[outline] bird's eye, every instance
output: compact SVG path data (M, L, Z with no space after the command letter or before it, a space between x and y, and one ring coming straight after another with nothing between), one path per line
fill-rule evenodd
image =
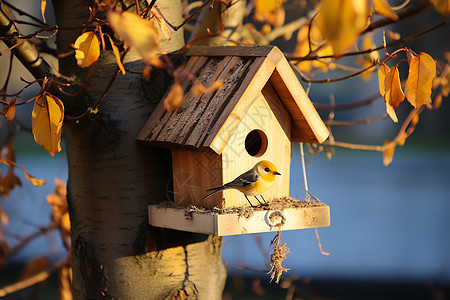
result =
M270 170L267 166L264 170L267 172L270 172Z

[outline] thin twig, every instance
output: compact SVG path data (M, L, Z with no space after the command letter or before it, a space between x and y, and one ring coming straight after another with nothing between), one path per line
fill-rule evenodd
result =
M188 17L179 25L177 26L172 25L164 16L158 7L156 5L155 7L160 14L168 25L175 31L176 31L186 24L188 22L197 14L208 4L213 0L207 0L199 7Z
M27 17L33 20L34 21L39 23L44 26L48 26L48 24L43 22L43 21L37 18L22 10L14 6L7 1L3 1L5 0L1 1L7 6L18 13L18 14L22 16L22 15Z
M4 287L0 289L0 297L4 297L12 293L19 291L43 281L44 281L60 269L71 264L71 258L70 256L61 260L52 266L36 274L21 281L16 282L10 285Z
M391 147L396 146L401 139L405 138L405 133L407 137L413 132L407 132L406 130L413 118L416 114L419 115L423 111L424 107L423 105L422 107L413 109L403 123L396 137L390 142L383 145L372 145L358 144L342 142L332 141L325 141L322 145L335 146L355 150L362 150L382 152Z
M14 255L18 252L32 240L54 229L57 229L55 225L52 224L45 227L39 228L38 230L23 238L22 238L18 244L10 248L8 252L7 253L7 257L10 257Z
M414 34L410 36L404 38L387 44L386 47L390 47L407 42L421 35L423 35L439 28L449 25L450 23L448 20L447 22L443 22L422 31ZM303 57L299 57L287 56L287 60L300 61L304 61L320 59L331 58L335 58L335 55L326 55L320 56L314 53ZM382 45L377 47L369 49L358 51L339 54L339 58L349 56L353 56L357 55L366 54L383 49L385 45Z
M335 126L350 126L359 125L368 124L386 119L388 115L385 113L380 116L375 118L369 119L360 120L354 121L342 121L330 120L326 120L325 123L326 125Z
M314 107L318 110L344 110L355 109L364 106L368 105L380 98L382 96L378 93L375 94L371 96L370 96L366 99L360 101L348 103L334 105L326 104L314 103Z

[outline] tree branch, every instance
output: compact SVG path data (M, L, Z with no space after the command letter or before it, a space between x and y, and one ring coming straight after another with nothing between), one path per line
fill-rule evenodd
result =
M26 288L36 284L40 282L44 281L54 273L63 267L70 265L71 261L71 257L66 257L66 258L58 262L54 265L36 274L21 281L16 282L10 285L4 287L0 289L0 297L4 297L10 294Z
M423 0L421 1L416 3L398 12L397 15L399 16L399 20L400 20L413 15L427 8L432 5L429 0ZM372 31L380 27L383 27L392 23L397 22L399 22L386 17L386 18L381 19L374 22L370 24L362 34Z
M8 48L12 48L12 52L27 69L36 79L40 79L49 74L53 74L50 66L39 54L39 53L33 44L26 40L20 40L19 36L21 35L13 21L4 10L3 3L0 3L0 36L6 38L2 40L7 46Z

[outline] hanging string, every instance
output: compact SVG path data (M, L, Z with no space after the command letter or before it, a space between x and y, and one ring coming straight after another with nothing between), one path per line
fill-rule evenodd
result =
M309 192L307 179L306 172L306 167L304 153L303 147L303 143L300 143L300 150L302 166L303 175L304 185L306 192L306 196L305 201L308 201L310 198L310 192ZM323 255L330 255L330 253L323 250L318 231L318 229L314 227L316 238L320 252Z

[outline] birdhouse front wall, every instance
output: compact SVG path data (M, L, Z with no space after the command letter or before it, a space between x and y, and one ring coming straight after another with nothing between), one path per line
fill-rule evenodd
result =
M271 189L263 194L264 200L269 201L274 198L289 196L291 145L287 132L290 133L291 121L286 111L283 117L283 106L277 97L267 99L260 93L238 126L235 132L222 153L223 184L231 181L241 174L250 169L258 162L262 160L268 160L274 163L278 171L282 175L276 177L275 182ZM264 133L267 139L267 148L263 154L259 156L252 156L247 152L245 141L249 134L252 130L257 130ZM227 190L223 192L224 203L224 207L249 205L243 194L235 190ZM248 199L255 205L259 204L253 196Z

